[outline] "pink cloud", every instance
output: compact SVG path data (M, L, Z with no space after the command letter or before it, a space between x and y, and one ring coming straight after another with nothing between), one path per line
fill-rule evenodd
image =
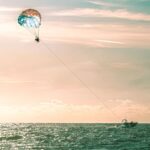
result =
M115 18L126 19L133 20L137 20L150 21L150 15L141 13L137 13L131 12L124 10L117 10L113 11L109 10L105 10L86 8L76 8L78 9L68 10L64 10L55 12L51 12L50 15L59 16L83 16L100 17Z

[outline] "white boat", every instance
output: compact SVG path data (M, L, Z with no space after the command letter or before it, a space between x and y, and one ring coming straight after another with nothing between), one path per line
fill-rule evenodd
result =
M131 121L132 122L128 122L127 119L123 119L121 125L122 127L129 128L134 127L139 123L135 122Z

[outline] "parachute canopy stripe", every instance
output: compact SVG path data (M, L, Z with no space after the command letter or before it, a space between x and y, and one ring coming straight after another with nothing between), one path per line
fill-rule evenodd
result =
M22 26L25 27L34 28L38 28L41 24L41 17L40 13L36 10L32 9L28 9L24 11L19 15L18 19L18 23Z
M40 18L41 21L41 16L39 12L36 10L32 9L28 9L24 11L23 10L22 15L29 16L36 16Z

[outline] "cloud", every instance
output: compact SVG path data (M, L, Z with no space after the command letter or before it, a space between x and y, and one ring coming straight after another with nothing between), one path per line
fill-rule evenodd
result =
M111 6L114 6L114 4L103 1L90 0L88 2L92 4L103 6L109 6L107 7Z
M98 40L88 39L84 38L86 39L80 38L82 39L78 38L73 38L75 39L71 38L73 39L69 38L71 39L66 38L62 39L58 38L54 39L53 39L50 41L57 42L58 42L66 44L76 44L85 46L94 47L108 48L112 46L110 45L108 45L108 43L111 44L112 44L111 42L107 42L105 41L106 42L101 42ZM45 38L45 40L49 40L49 38ZM119 43L112 43L114 44L118 44ZM103 43L107 43L107 46L106 44L105 44Z
M22 10L20 9L22 8L15 8L11 7L13 8L9 7L0 7L0 12L14 12Z
M35 83L33 81L29 81L17 80L0 80L0 83L3 84L20 84L31 83Z
M52 12L48 15L57 16L77 16L94 17L101 17L112 18L116 18L132 20L133 20L150 21L150 15L141 13L137 13L131 12L124 10L117 10L113 11L109 10L104 10L88 8L75 8L77 9L69 10L63 10L55 12Z
M124 47L127 42L122 39L121 40L122 36L123 32L126 28L127 31L127 27L116 25L108 25L95 23L91 24L78 23L66 22L46 22L44 27L40 30L44 36L43 39L46 41L58 42L66 44L75 44L92 47L101 47L105 48L116 47ZM128 35L124 35L123 38L124 38ZM127 34L128 32L129 31L124 32ZM51 30L46 30L49 28ZM122 29L122 33L121 31Z
M138 117L142 115L142 116L150 114L149 107L147 106L138 104L131 100L127 99L123 99L109 100L108 103L112 107L108 107L118 116L119 116L119 120L115 120L114 117L111 112L108 108L104 108L104 106L100 103L96 105L82 105L72 104L66 103L60 100L56 99L44 102L33 105L15 106L8 106L4 105L0 106L0 112L1 120L5 115L5 120L13 121L18 122L70 122L110 122L121 121L128 113L128 119L139 120ZM144 116L142 119L144 120Z
M112 67L118 69L125 69L136 70L137 69L137 65L130 62L131 63L124 61L126 62L115 62L111 64Z
M125 44L122 42L116 41L104 40L96 40L94 41L104 43L117 44Z

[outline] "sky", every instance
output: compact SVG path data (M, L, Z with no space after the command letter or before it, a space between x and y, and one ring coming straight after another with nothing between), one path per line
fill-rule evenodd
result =
M106 122L121 122L122 119L126 118L130 120L141 122L150 122L150 97L149 93L150 89L150 37L150 0L144 0L133 1L129 0L37 0L10 0L0 0L0 70L0 122L54 122L83 123L87 122L91 123ZM28 8L38 9L42 16L42 23L40 29L40 38L42 42L36 43L33 35L18 24L17 19L21 12ZM55 57L50 51L52 50L57 57Z

